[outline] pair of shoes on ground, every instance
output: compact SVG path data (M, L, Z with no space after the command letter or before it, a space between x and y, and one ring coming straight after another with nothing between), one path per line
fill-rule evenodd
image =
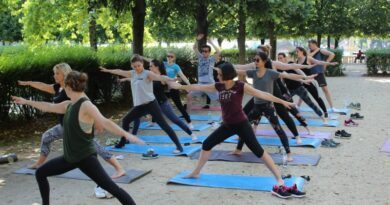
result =
M339 144L340 146L340 143L335 141L332 139L325 139L321 142L321 146L324 147L329 147L334 148L338 146Z
M346 107L352 109L361 110L361 104L359 103L352 103L352 102Z
M344 125L348 127L357 127L359 125L356 121L355 123L351 118L349 119L344 121Z
M101 188L102 187L97 186L96 188L95 186L95 197L100 199L105 198L113 198L113 195L112 195L108 192Z
M343 138L348 138L352 136L353 135L349 133L344 130L338 130L335 132L335 136Z
M296 184L292 185L294 186L289 187L282 185L284 186L279 186L275 185L272 190L271 192L272 194L273 195L280 198L286 199L294 197L297 198L301 198L306 196L306 193L299 190L298 189Z
M354 113L350 115L350 118L353 119L362 119L365 117L363 116L358 113Z

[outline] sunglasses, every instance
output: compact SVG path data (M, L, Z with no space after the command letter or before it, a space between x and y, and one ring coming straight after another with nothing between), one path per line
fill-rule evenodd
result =
M174 56L172 55L167 55L168 58L174 58Z
M207 53L211 51L206 50L202 50L202 53Z
M253 61L259 63L260 62L260 58L253 58Z

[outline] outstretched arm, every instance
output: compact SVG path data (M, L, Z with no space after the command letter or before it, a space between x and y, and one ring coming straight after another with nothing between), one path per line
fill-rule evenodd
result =
M149 72L148 76L149 80L154 81L160 81L166 83L169 81L174 81L177 79L167 77L167 76L162 75L158 75L152 72Z
M279 77L282 78L298 81L306 80L315 79L313 78L317 76L317 74L312 75L308 76L299 75L290 73L287 73L283 72L285 73L280 73Z
M180 70L178 73L178 74L183 81L188 85L190 84L190 82L183 72Z
M34 88L51 94L55 94L55 92L54 88L52 84L47 84L42 82L28 81L18 81L18 84L22 86L29 86Z
M329 62L317 60L311 57L308 57L308 61L309 59L310 63L320 65L336 65L339 63L335 62Z
M304 69L309 69L313 67L315 65L310 65L294 64L289 64L276 61L272 61L272 65L274 69L275 68L281 70L287 70Z
M66 101L57 104L44 102L27 100L21 97L13 96L12 97L12 101L13 99L14 103L22 105L28 105L32 107L36 108L44 112L48 112L55 113L64 114L66 111L67 106L72 102L70 101Z
M107 69L103 67L100 67L100 71L103 72L104 72L112 74L117 75L128 78L131 77L131 71L124 70L118 69Z
M255 70L256 68L256 66L254 62L253 63L245 64L235 64L233 65L236 70L245 70L243 71L250 70Z
M176 82L169 82L168 84L171 88L176 89L180 89L188 91L199 91L212 92L216 92L215 84L200 85L198 84L182 85Z
M269 93L258 90L247 84L245 84L244 88L244 92L249 95L259 98L269 101L281 104L286 107L289 108L296 106L292 103L288 102L276 97Z

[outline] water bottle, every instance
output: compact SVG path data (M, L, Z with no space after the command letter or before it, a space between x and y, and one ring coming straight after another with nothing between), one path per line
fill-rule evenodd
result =
M208 121L210 124L213 123L211 111L208 111L207 115L208 117Z
M287 168L287 164L288 160L286 159L288 159L287 154L285 151L283 151L282 156L282 162L283 168Z

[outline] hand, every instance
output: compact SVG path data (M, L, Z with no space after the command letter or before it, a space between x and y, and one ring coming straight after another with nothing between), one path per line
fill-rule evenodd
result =
M196 40L201 40L205 35L201 33L197 35Z
M302 83L309 85L315 80L313 79L308 79L304 80L301 80Z
M143 145L146 143L142 140L141 140L137 137L133 135L129 134L128 134L127 138L131 143Z
M313 79L319 74L312 74L314 75L307 76L305 80L309 79Z
M109 72L109 70L101 66L99 68L101 72Z
M289 109L294 108L292 107L296 107L297 106L293 103L287 102L288 101L283 101L282 105Z
M335 65L334 66L339 64L337 63L339 62L331 62L331 65Z
M120 83L128 81L128 78L122 78L117 80L119 81L117 82L121 82Z
M29 86L30 85L30 81L18 81L18 85L25 86Z
M11 96L11 97L14 102L14 103L18 104L23 105L27 104L28 100L24 99L25 98L15 96Z
M182 87L182 85L176 82L170 81L166 83L168 84L170 88L175 89L181 89Z

